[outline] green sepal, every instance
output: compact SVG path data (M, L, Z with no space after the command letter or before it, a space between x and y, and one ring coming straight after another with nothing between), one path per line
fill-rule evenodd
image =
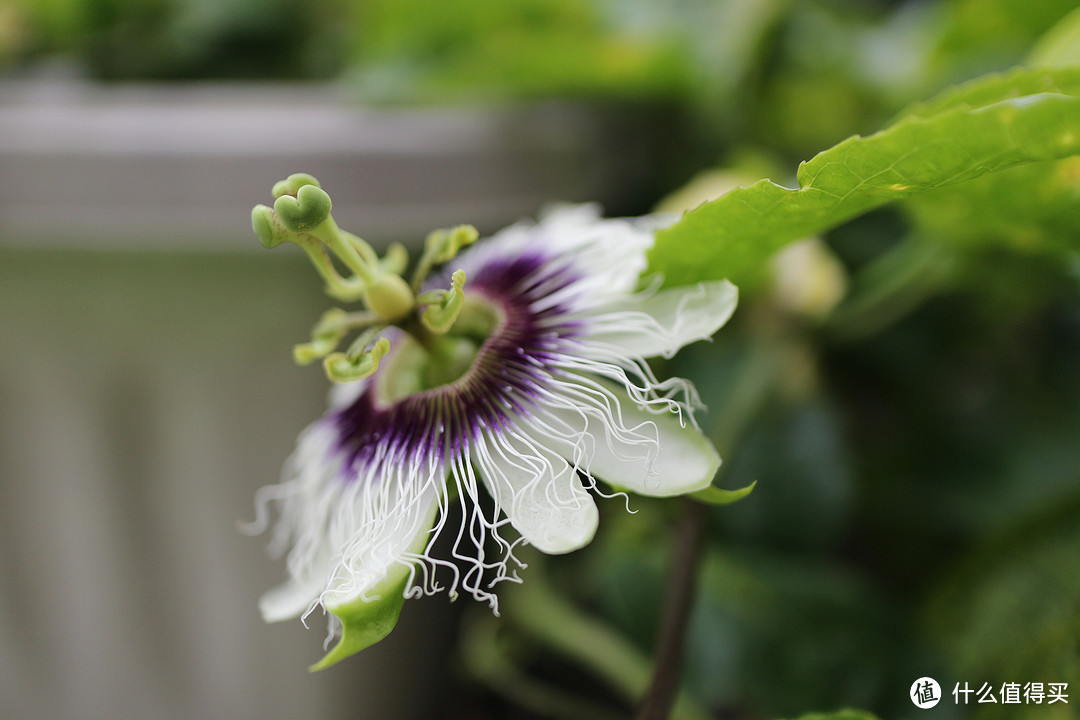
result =
M756 480L749 485L737 490L727 490L712 485L703 489L689 494L691 498L706 504L718 506L731 504L745 497L750 494L756 485Z
M320 225L330 217L332 205L331 198L324 190L314 185L303 185L298 191L295 197L291 195L283 195L277 198L274 203L274 210L280 218L283 225L288 229L294 232L303 232L314 228Z
M309 671L314 672L325 669L348 657L361 651L385 638L395 627L405 600L404 594L408 573L403 573L400 579L391 577L372 592L380 597L367 603L361 599L329 609L342 623L341 636L335 646L318 662L309 667Z

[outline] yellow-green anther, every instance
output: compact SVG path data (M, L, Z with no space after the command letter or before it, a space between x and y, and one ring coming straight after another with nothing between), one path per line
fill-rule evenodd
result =
M311 185L317 187L321 187L319 181L311 175L306 173L294 173L284 180L275 183L272 189L272 194L275 199L285 195L296 196L300 188L306 186Z
M449 229L437 230L431 233L426 240L425 247L431 254L431 263L436 264L447 262L455 257L462 248L475 242L479 236L477 229L470 225L462 225Z
M368 349L369 346L381 330L386 326L381 324L376 326L367 328L356 337L345 352L346 357L350 360L354 362L361 358Z
M400 276L395 274L383 273L366 282L363 293L363 297L369 309L387 322L394 322L406 316L415 307L415 297L411 288Z
M305 185L300 187L295 197L291 195L282 195L275 200L274 210L280 218L282 223L287 229L298 233L312 230L326 221L330 216L332 203L329 195L319 187L315 185Z
M323 358L336 349L344 332L339 335L326 335L317 337L310 342L295 345L293 349L294 362L299 365L306 366L319 359Z
M324 313L312 331L312 342L294 345L294 361L300 365L307 365L326 356L335 350L349 328L348 313L338 308L332 308Z
M390 349L389 341L385 338L380 338L370 349L352 358L347 353L335 352L325 358L324 367L327 375L332 381L341 383L354 381L371 376L378 368L380 360Z
M425 248L415 271L412 284L414 291L418 292L428 274L435 265L447 262L455 257L462 248L475 242L479 236L477 231L472 225L463 225L452 228L436 230L430 233L425 240Z
M459 269L453 273L451 282L453 287L445 294L440 302L431 304L426 307L421 315L421 322L428 330L436 334L444 334L450 330L460 313L464 303L464 286L466 278L464 271Z
M409 257L408 252L402 244L395 242L390 245L380 263L384 272L401 276L408 264Z

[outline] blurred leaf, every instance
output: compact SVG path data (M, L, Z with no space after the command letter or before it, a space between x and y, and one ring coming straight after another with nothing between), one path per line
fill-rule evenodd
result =
M829 329L833 338L847 341L867 337L881 330L910 312L935 293L940 291L954 275L955 259L949 249L914 236L883 253L856 274L849 294L829 318Z
M423 0L373 0L358 7L354 23L356 58L364 97L385 100L425 100L467 97L520 97L599 94L603 95L667 97L683 95L691 83L691 68L682 46L668 33L654 31L622 32L598 4L565 0L524 0L514 3L492 0L432 4Z
M955 242L1001 241L1023 250L1052 251L1078 247L1080 240L1080 157L1030 164L987 175L961 185L944 187L913 198L904 205L927 237ZM933 102L914 106L909 112L919 115L932 115L952 107L981 105L1003 95L1021 96L1041 92L1080 95L1080 67L1065 67L1057 69L1018 70L999 76L996 82L969 83L945 93ZM1053 29L1041 49L1033 55L1032 63L1039 64L1038 55L1065 61L1072 52L1080 63L1080 14L1078 10Z
M876 716L864 711L847 709L829 713L812 713L800 716L797 720L877 720Z
M954 107L928 117L909 117L870 137L853 137L803 163L798 170L798 189L786 189L767 180L733 191L684 215L680 223L658 232L648 271L662 273L666 285L681 285L711 279L727 278L740 284L760 278L766 258L792 240L821 232L889 201L945 185L957 183L1026 162L1062 158L1080 153L1080 96L1040 92L977 107ZM1001 93L1000 75L984 80Z
M880 703L880 693L888 690L889 678L898 674L888 648L897 649L896 636L904 623L892 603L856 573L836 562L803 556L710 550L706 557L688 643L687 683L696 693L715 707L752 707L763 715L793 715L809 707ZM859 658L858 667L852 665L852 658Z
M984 543L944 576L945 580L929 606L930 631L950 659L956 678L985 680L998 687L1004 682L1064 682L1075 688L1080 681L1080 565L1075 561L1080 552L1080 495L1062 502ZM978 707L977 718L1074 717L1071 711L1060 715L1047 714L1048 708L1002 708Z
M1077 8L1046 33L1035 46L1029 56L1029 64L1036 66L1054 66L1058 67L1073 66L1080 66L1080 8Z
M1033 41L1049 29L1065 15L1076 8L1075 0L969 0L955 0L945 6L946 15L939 23L943 29L935 53L938 63L948 68L980 66L984 67L1001 67L1019 60Z
M905 205L925 237L948 242L970 243L1000 241L1026 251L1056 251L1080 248L1080 157L1072 157L1062 160L1028 164L984 176L960 185L941 188L911 199Z

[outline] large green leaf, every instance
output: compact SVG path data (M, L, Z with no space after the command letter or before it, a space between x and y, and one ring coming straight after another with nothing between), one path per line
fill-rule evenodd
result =
M1020 249L1044 252L1078 247L1080 239L1080 156L1060 160L1026 164L983 176L971 182L940 188L911 199L906 205L925 237L964 243L998 241ZM977 106L993 99L993 92L1003 92L1018 96L1039 92L1052 92L1080 96L1080 67L1052 70L1016 71L1000 77L997 82L968 84L947 92L933 102L912 107L912 114L925 115L964 105ZM1080 24L1079 11L1068 18L1075 25Z
M905 206L926 237L964 244L985 243L993 240L1024 251L1052 252L1080 248L1080 156L1056 161L1026 164L988 175L958 186L944 187L911 199Z
M1024 163L1060 159L1080 153L1080 71L1021 70L1004 76L992 76L942 95L885 130L867 137L853 137L803 163L798 170L798 189L787 189L767 180L731 192L684 215L678 223L657 233L656 243L649 256L649 271L663 274L665 285L681 285L723 277L744 284L754 280L771 254L790 241L828 229L880 205L924 191L961 182Z
M1045 93L1080 96L1080 68L1035 68L1019 67L1005 73L992 74L948 88L929 100L911 105L893 120L898 121L909 116L928 118L951 109L966 107L971 109L984 107L1005 100Z

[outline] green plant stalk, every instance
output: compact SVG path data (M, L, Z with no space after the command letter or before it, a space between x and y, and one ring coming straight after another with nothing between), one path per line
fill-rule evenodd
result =
M586 615L552 591L540 577L530 577L529 582L523 584L506 608L508 617L525 630L535 639L577 661L607 681L611 687L629 703L638 703L648 685L651 673L649 660L637 648L616 632L597 619ZM678 695L671 717L677 720L707 720L708 716L687 694Z

